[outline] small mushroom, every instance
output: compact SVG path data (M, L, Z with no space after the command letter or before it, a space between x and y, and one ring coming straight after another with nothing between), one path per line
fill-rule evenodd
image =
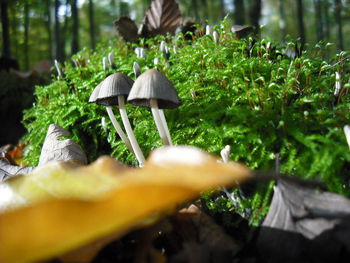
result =
M113 69L117 68L116 67L116 66L114 62L114 58L113 51L112 51L108 53L108 60L109 66Z
M89 98L88 102L91 103L96 103L96 101L98 97L100 90L102 82L98 84L94 89Z
M107 57L103 57L102 62L103 66L103 70L106 72L108 69L108 61Z
M97 101L99 97L99 95L103 81L98 85L97 85L90 96L89 100L87 101L90 103L97 103L97 104L106 106L106 109L109 117L112 123L118 134L123 141L126 145L129 150L133 152L130 142L121 128L119 124L115 118L114 114L110 106L103 104L102 105L100 100L100 102Z
M134 62L133 65L133 69L135 77L135 79L139 76L141 75L141 69L138 63L136 62Z
M206 26L205 30L206 28L205 33L207 35L211 35L211 26L210 25L206 25Z
M168 60L170 58L170 54L168 46L167 46L165 41L163 39L160 44L160 51L161 51L164 58Z
M341 77L339 72L335 72L335 87L334 96L338 97L337 96L339 95L341 88Z
M350 127L349 125L345 125L344 128L344 135L345 133L347 143L350 149Z
M105 117L102 117L101 120L101 125L104 131L107 132L107 126Z
M150 107L159 133L161 138L164 145L172 145L172 143L163 110L161 109L168 109L177 107L180 103L177 93L171 82L165 77L162 73L155 69L150 69L145 72L138 77L133 85L128 97L128 102L134 105L139 106L143 106Z
M213 33L213 37L215 44L218 44L219 42L219 35L217 31L214 31Z
M125 107L125 99L128 95L132 85L133 81L129 77L122 73L115 73L108 76L101 84L99 93L95 102L100 105L106 106L108 114L119 135L123 140L128 147L130 151L134 153L140 165L143 166L145 159L136 139L130 124ZM127 139L125 135L115 118L111 106L118 105L119 109L122 119L128 137Z
M138 58L145 58L146 56L146 54L145 49L141 47L137 47L135 50L135 52Z
M71 59L75 67L78 68L79 66L78 61L76 59L72 58Z
M110 106L104 105L105 106L109 117L112 123L118 134L125 144L130 151L133 151L131 146L130 142L123 131L115 118L114 114ZM103 81L101 83L97 85L91 94L89 99L88 102L91 103L96 103L101 105L101 102L98 102L99 95Z
M154 61L154 65L157 66L159 63L159 58L157 57L155 57L153 63Z
M224 163L228 163L230 159L229 157L231 149L231 146L230 145L226 145L220 152L220 154Z
M63 79L63 75L58 63L58 62L55 58L54 63L55 67L57 71L58 77L62 79Z

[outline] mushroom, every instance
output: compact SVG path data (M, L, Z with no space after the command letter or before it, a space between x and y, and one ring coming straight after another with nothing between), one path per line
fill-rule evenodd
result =
M350 127L349 125L345 125L344 128L344 133L346 137L346 140L348 144L348 145L350 149Z
M335 72L335 87L334 96L338 97L337 96L339 95L341 88L341 77L339 72Z
M133 69L135 76L136 79L140 74L141 76L141 70L139 64L136 62L134 62L133 65Z
M136 139L130 124L125 107L125 97L128 96L130 90L133 82L129 77L122 73L115 73L108 76L100 85L99 92L96 101L97 104L101 105L106 106L107 111L110 118L119 135L125 143L130 150L130 151L134 153L140 165L143 166L145 159ZM111 106L118 105L119 109L122 119L128 137L127 139L125 135L115 118Z
M116 67L116 66L114 62L114 58L113 51L112 51L108 53L108 60L109 66L113 69L117 68Z
M103 66L103 70L106 72L108 69L108 59L105 57L104 56L102 60Z
M138 58L144 58L146 57L146 53L144 48L140 47L136 47L138 48L135 48L135 52Z
M58 62L55 58L54 63L55 67L57 71L58 75L59 78L63 79L63 75L58 63Z
M211 26L210 25L206 25L205 30L206 28L205 33L207 35L211 35Z
M162 40L160 44L160 50L162 53L163 57L167 60L169 59L170 55L169 49L164 40Z
M229 157L231 149L231 146L230 145L226 145L220 152L220 154L224 163L228 163L230 159Z
M162 73L155 69L150 69L145 72L138 77L132 87L128 97L128 102L134 105L139 106L143 106L150 107L159 133L161 138L164 145L172 145L172 143L169 131L164 114L163 109L168 109L177 107L180 103L177 93L171 82L165 77Z
M213 37L215 44L218 44L219 42L219 35L217 31L214 31L213 33Z
M133 152L130 142L121 128L116 119L110 106L108 106L104 105L105 106L109 117L112 123L118 134L123 141L126 145L128 149L132 152ZM99 104L97 101L99 97L99 93L102 85L103 80L101 83L97 85L90 96L89 100L87 101L90 103L96 103L100 105L103 105L100 101Z
M157 57L155 57L153 63L154 61L155 68L159 63L159 58Z

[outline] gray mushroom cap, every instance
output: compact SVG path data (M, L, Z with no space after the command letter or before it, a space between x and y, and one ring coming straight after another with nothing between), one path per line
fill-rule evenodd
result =
M88 102L91 103L96 103L96 101L98 97L100 90L102 82L98 84L94 89L89 98Z
M126 99L134 82L134 81L124 74L122 73L116 73L109 75L105 80L101 82L101 86L96 100L96 103L100 105L107 106L118 105L118 101L117 97L122 95Z
M150 99L157 99L158 103L158 107L161 109L166 109L178 107L180 105L180 101L177 93L174 87L167 77L157 70L155 69L150 69L145 72L138 77L135 82L132 88L128 97L128 102L134 105L139 106L143 106L150 107Z

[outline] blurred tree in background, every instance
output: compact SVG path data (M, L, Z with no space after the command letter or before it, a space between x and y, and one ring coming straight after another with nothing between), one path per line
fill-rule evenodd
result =
M115 38L116 34L113 24L114 20L121 16L128 16L140 23L149 5L151 0L53 0L1 0L1 56L6 57L12 56L18 60L22 70L28 70L40 60L56 60L63 61L72 54L85 47L95 48L98 42ZM227 15L233 24L248 25L253 25L261 37L267 37L276 41L285 41L287 36L293 39L300 38L301 42L313 44L320 41L335 43L333 51L346 50L349 42L350 20L350 0L211 0L177 0L184 18L193 18L202 23L216 24Z

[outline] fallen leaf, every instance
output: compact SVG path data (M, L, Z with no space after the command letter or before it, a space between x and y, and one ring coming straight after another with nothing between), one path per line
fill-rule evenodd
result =
M180 10L178 4L173 0L152 0L150 7L147 11L144 18L144 24L146 25L147 29L150 34L150 36L154 36L159 34L164 35L167 33L174 34L176 30L182 23L182 18Z
M114 21L114 26L115 24L116 29L120 36L122 36L125 41L132 42L136 42L139 36L138 33L138 29L136 24L133 20L128 17L122 16L124 17L120 17L118 20Z
M86 167L80 167L59 163L51 163L37 169L30 175L13 178L1 184L0 197L8 196L0 202L0 262L30 262L52 258L75 249L112 234L119 237L136 227L145 219L161 212L165 212L184 202L196 197L203 191L226 185L234 185L251 176L250 171L244 166L234 163L223 164L218 162L215 158L193 147L163 147L153 152L143 168L127 168L111 158L105 157ZM177 155L191 157L186 159L181 158Z
M48 129L46 137L42 148L40 157L39 162L39 166L47 163L53 161L69 161L74 162L80 164L87 164L87 158L84 151L82 149L77 143L70 139L63 139L64 137L68 137L71 135L68 131L56 124L51 124Z

